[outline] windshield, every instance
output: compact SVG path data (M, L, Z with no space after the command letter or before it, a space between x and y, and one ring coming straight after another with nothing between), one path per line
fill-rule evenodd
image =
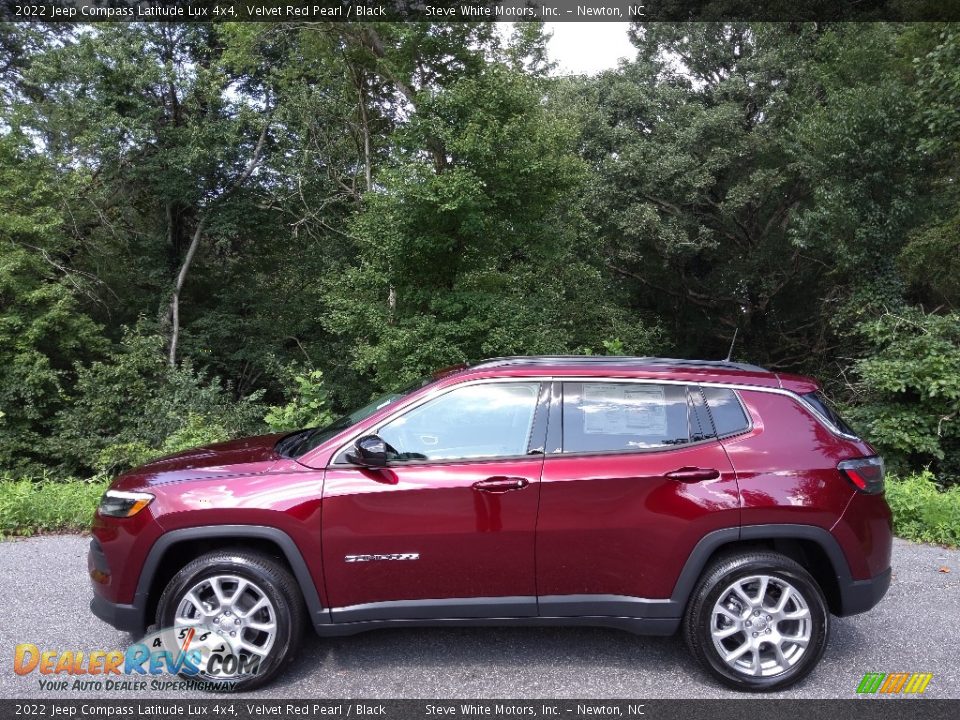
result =
M327 426L303 429L286 436L277 443L276 449L279 454L285 457L299 457L312 450L336 435L370 416L382 408L395 402L427 384L430 380L422 380L400 391L383 394L364 406L350 413L339 418Z

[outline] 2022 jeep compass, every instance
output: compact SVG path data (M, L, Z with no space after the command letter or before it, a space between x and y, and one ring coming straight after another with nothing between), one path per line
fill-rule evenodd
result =
M659 636L681 631L693 655L718 679L738 689L770 690L794 683L811 671L824 651L831 616L868 611L890 585L891 515L884 497L884 463L823 400L814 380L737 363L618 357L513 357L447 372L414 389L383 397L326 427L210 445L153 462L117 477L95 515L88 565L94 588L93 613L118 628L139 634L151 625L228 646L237 659L231 665L202 666L196 677L226 679L234 689L249 689L270 679L291 659L307 624L324 637L387 627L439 625L599 625Z

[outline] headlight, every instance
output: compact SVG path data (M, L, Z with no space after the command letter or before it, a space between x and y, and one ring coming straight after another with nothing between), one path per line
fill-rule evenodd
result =
M146 507L155 497L149 493L108 490L102 496L98 510L99 514L103 516L125 518L134 516Z

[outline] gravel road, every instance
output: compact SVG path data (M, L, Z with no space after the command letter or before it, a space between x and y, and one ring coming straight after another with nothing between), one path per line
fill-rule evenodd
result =
M679 638L646 638L606 629L533 628L529 629L414 629L381 631L343 638L322 640L312 635L305 640L298 661L276 682L248 697L271 698L704 698L743 697L717 686L700 671ZM894 548L894 580L888 595L876 609L863 615L833 620L830 642L820 665L803 684L776 696L810 698L851 698L865 672L929 672L935 675L924 696L932 698L960 698L960 551L896 540ZM95 651L125 648L131 639L93 617L88 608L90 593L86 571L87 537L53 536L0 542L0 595L3 601L0 632L0 698L183 698L182 693L157 694L71 691L52 693L40 690L37 673L21 677L12 671L14 646L29 641L42 649Z

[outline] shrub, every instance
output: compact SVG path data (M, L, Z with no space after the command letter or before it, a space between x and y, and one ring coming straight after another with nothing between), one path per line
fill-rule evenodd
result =
M118 443L101 450L97 457L96 466L99 473L113 475L163 456L170 455L201 446L224 441L230 439L230 433L222 426L212 422L200 415L190 414L183 426L167 437L159 448L154 448L141 441Z
M907 471L930 466L943 483L950 484L960 479L960 315L953 313L942 315L926 314L915 308L905 308L896 314L890 313L861 325L860 330L872 347L869 356L857 362L855 368L858 377L856 403L849 413L854 425L860 427L896 470Z
M77 369L77 381L69 408L59 414L57 426L58 456L65 472L72 473L94 470L116 472L154 457L243 434L254 434L263 430L264 407L259 403L261 392L236 400L230 386L197 370L187 361L177 367L169 367L163 355L163 338L141 328L126 333L120 347L105 360Z
M279 431L309 427L317 427L329 424L334 418L328 406L328 393L324 387L323 374L319 369L300 373L294 371L292 379L294 387L288 403L282 406L271 406L264 419L271 430Z
M85 530L89 527L95 509L108 484L106 479L101 476L88 481L73 480L55 481L49 475L33 479L15 479L9 475L1 475L0 480L0 535L29 535L45 531L70 531Z
M894 476L888 477L886 496L893 512L895 532L898 536L912 540L960 547L960 487L954 486L945 491L939 489L931 472L926 470L920 473L900 478Z

